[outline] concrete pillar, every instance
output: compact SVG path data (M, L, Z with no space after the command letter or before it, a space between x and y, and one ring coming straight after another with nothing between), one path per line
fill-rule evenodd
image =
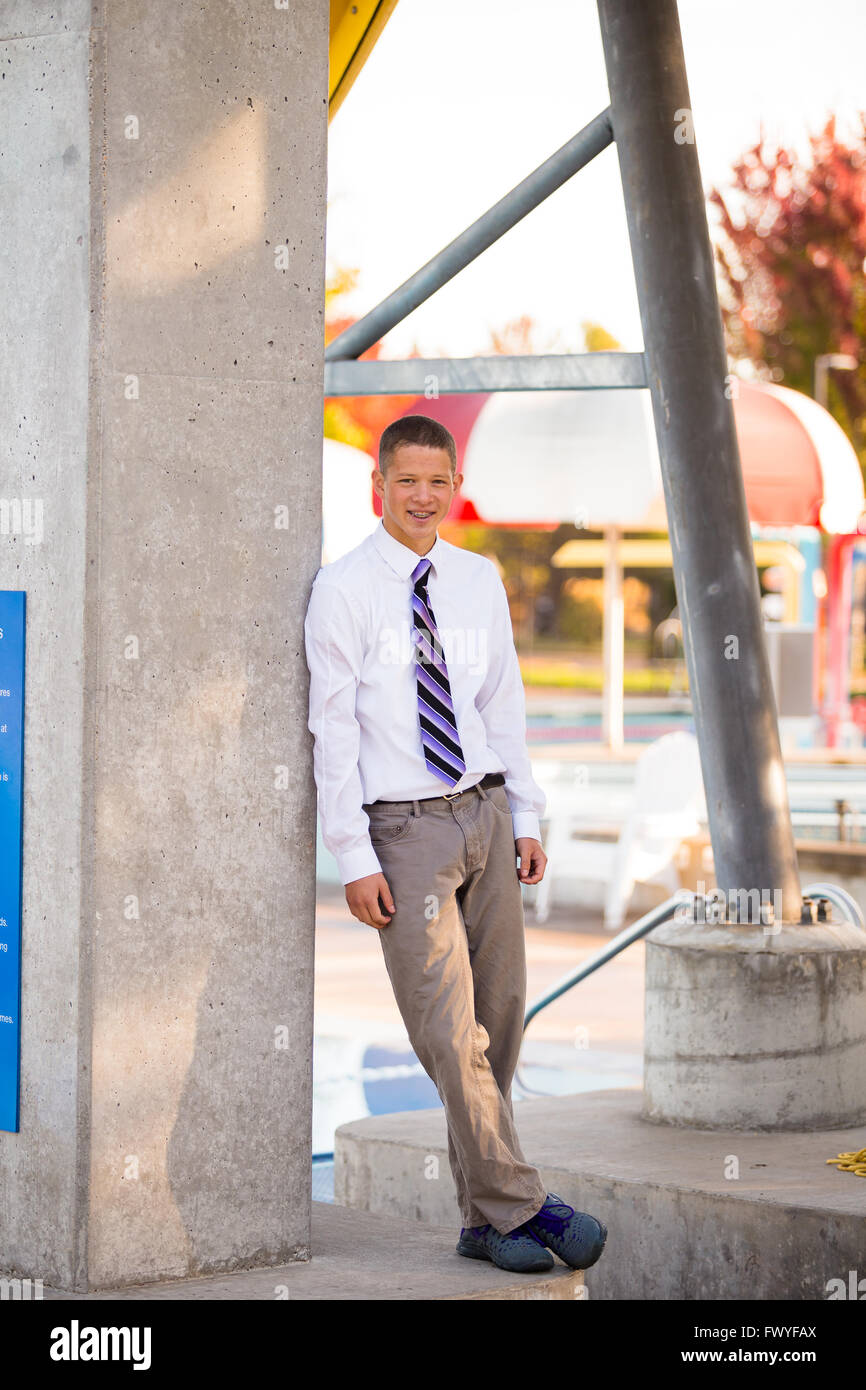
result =
M320 550L328 13L326 0L236 6L219 0L12 1L0 18L4 236L0 495L43 503L43 538L0 535L0 587L27 590L21 1132L0 1134L0 1269L75 1291L309 1258L315 808L302 621Z
M866 1122L866 933L850 923L723 925L671 921L654 930L646 945L644 1118L652 1121L713 1129L810 1130L852 1127Z

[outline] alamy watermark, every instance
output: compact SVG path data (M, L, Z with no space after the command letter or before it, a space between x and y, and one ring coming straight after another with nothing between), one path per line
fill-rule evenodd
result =
M717 887L707 891L704 881L698 880L695 894L681 888L676 895L681 899L674 911L673 921L682 924L745 924L762 925L766 935L777 934L781 927L783 907L781 890L736 888L726 890Z
M418 628L410 628L408 622L398 628L386 626L378 631L379 661L384 665L440 665L444 661L450 671L459 666L465 666L470 674L485 674L488 666L488 630L484 627L441 627L437 629L439 640L432 650L429 642ZM451 654L449 659L444 658L446 645Z
M43 521L43 499L34 498L0 498L0 535L23 535L26 544L38 544L42 542L44 534Z
M43 1282L41 1278L36 1279L15 1277L0 1277L0 1301L21 1301L40 1300L44 1299Z

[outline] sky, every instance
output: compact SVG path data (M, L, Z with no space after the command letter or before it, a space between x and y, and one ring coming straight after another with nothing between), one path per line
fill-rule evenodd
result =
M596 0L400 0L377 45L329 128L327 269L359 269L358 287L340 303L346 313L362 316L609 104ZM581 351L583 320L600 323L630 352L643 347L616 152L612 145L383 339L383 357L403 358L415 343L426 357L488 352L490 331L527 314L535 320L534 351ZM680 0L679 10L703 189L729 187L732 163L765 132L766 138L808 153L808 138L835 112L839 135L850 138L860 127L858 113L866 110L866 0Z

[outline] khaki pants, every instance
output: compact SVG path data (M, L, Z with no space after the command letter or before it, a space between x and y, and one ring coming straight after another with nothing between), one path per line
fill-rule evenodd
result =
M537 1169L525 1161L514 1124L510 1090L521 1044L526 990L524 921L511 814L503 785L484 789L471 788L456 798L366 804L372 842L394 899L395 910L387 927L377 929L395 998L417 1057L436 1086L446 1113L449 1157L464 1227L489 1224L504 1235L536 1214L547 1193Z

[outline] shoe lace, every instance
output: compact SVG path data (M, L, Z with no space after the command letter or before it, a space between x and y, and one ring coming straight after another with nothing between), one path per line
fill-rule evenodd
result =
M575 1209L557 1197L551 1195L550 1199L544 1203L540 1210L533 1219L540 1222L554 1234L560 1236L564 1234L567 1225L575 1213Z

